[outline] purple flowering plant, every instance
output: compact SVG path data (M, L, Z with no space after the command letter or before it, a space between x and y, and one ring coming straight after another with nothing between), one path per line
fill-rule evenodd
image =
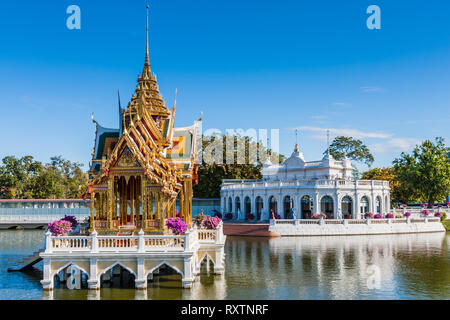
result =
M247 213L245 217L245 220L253 220L254 219L254 215L251 213Z
M364 217L367 219L372 219L373 218L373 214L370 212L368 212L364 214Z
M202 225L204 228L209 229L216 230L222 220L220 218L216 217L205 216L207 217L203 220Z
M181 218L169 218L166 223L166 226L171 230L173 234L178 235L182 234L182 233L186 232L187 228L187 226Z
M428 216L429 214L429 210L425 209L424 210L423 209L421 213L423 214L421 215Z
M382 219L382 215L379 213L378 213L374 215L374 218L377 219Z
M54 236L58 236L66 234L72 231L72 223L69 221L60 219L49 224L48 225L48 229L52 234Z
M386 218L390 219L394 218L394 215L391 213L387 213L386 216Z
M78 222L76 218L74 217L76 216L69 216L65 215L61 220L69 221L71 224L72 228L76 228L78 224Z
M411 215L411 213L409 212L405 212L404 216L406 217L410 217Z
M199 213L201 214L196 215L193 220L195 224L199 227L201 227L201 226L203 222L206 218L206 217L203 213Z

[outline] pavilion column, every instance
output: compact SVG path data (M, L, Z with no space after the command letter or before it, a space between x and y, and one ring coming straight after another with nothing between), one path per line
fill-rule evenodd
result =
M120 210L120 221L122 225L126 223L127 209L127 196L128 198L127 189L127 184L126 179L123 179L121 185L121 195L120 199L121 203Z
M140 180L136 179L135 182L135 218L136 224L138 221L142 221L141 217L140 216L140 199L141 195L140 184Z
M114 179L113 201L112 210L112 218L115 220L117 220L117 197L118 185Z
M135 180L133 176L129 181L130 189L130 223L133 224L134 224L134 217L135 199Z
M96 210L95 217L97 219L101 219L100 200L100 193L96 193L95 198L95 212Z
M114 198L113 193L114 195L114 177L111 177L108 181L108 187L107 200L108 198L107 207L107 227L108 229L112 229L112 222Z
M142 223L141 225L143 229L146 227L148 216L148 210L147 201L148 201L146 188L145 187L145 179L144 176L141 180L141 188L142 208Z
M95 224L95 199L94 192L91 192L90 197L90 230L91 232L94 228Z
M148 217L148 219L153 220L153 213L154 215L153 206L153 194L150 190L148 197L148 207L147 214L151 216Z
M187 221L187 215L185 214L184 197L184 187L183 187L180 193L179 202L179 211L180 215L185 223L189 223Z

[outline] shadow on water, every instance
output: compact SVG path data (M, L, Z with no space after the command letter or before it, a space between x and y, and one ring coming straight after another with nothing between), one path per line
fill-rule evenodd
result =
M43 292L39 281L42 276L42 265L23 273L9 273L5 270L41 246L43 242L43 232L39 230L29 231L0 231L0 299L155 299L336 299L450 299L450 250L448 244L450 235L441 233L373 236L315 237L250 238L228 236L225 248L225 275L212 275L213 266L201 265L201 274L191 289L182 289L181 284L181 275L164 268L149 278L147 290L134 290L134 276L126 272L122 272L122 277L117 278L110 272L110 282L104 281L101 290L91 291L83 288L76 290L57 288L52 292ZM379 271L379 286L368 286L370 275L367 270L374 265Z

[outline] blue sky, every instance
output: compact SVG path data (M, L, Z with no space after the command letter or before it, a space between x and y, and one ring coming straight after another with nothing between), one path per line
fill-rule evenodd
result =
M176 126L191 125L204 112L203 129L280 129L280 152L289 156L295 142L294 128L300 128L299 143L307 161L320 159L326 147L326 129L331 129L331 135L351 135L364 141L375 155L375 166L387 166L403 151L410 151L417 142L439 136L449 139L450 81L450 2L442 0L430 1L362 1L261 1L203 1L155 1L150 6L150 57L152 69L157 75L160 89L168 107L173 104L175 87L178 89ZM55 154L88 165L95 129L90 119L91 111L104 127L118 127L117 92L119 88L123 107L129 101L144 63L145 43L145 1L39 1L4 2L0 11L0 156L29 154L44 162ZM81 30L67 30L66 25L66 7L76 3L81 9ZM373 3L381 7L381 30L368 30L366 8Z

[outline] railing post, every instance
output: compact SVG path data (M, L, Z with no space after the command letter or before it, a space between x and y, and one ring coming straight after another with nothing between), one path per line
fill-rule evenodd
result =
M319 225L323 225L324 224L324 220L322 216L321 216L319 220Z
M98 252L98 240L97 236L98 234L96 230L94 229L91 236L91 251L94 253Z
M190 232L188 231L185 232L184 247L184 251L188 251L190 248L190 242L189 240L190 236Z
M138 252L144 252L144 248L145 244L144 239L144 232L142 228L141 228L138 234Z
M51 253L52 251L52 246L51 235L52 235L50 231L47 231L45 234L45 252L47 253Z

